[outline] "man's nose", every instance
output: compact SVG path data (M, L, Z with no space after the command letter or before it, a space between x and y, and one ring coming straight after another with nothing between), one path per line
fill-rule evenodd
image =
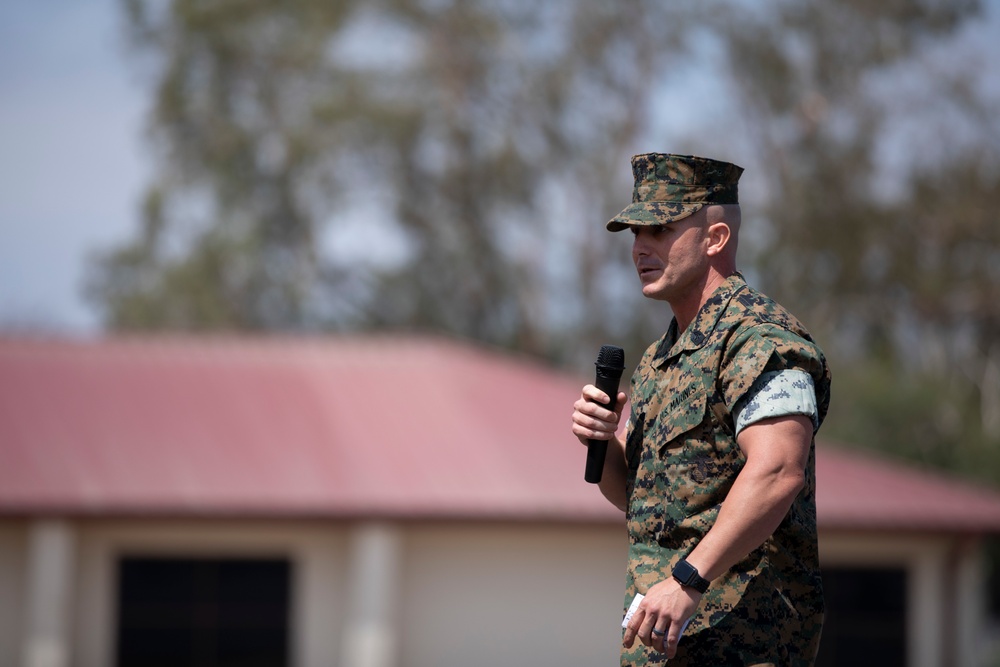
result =
M648 254L648 245L646 235L640 231L635 234L633 241L633 255L639 256Z

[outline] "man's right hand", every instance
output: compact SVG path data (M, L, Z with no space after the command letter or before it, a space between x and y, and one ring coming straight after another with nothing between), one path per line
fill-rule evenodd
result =
M611 399L608 395L593 385L586 385L583 389L580 397L574 404L572 432L576 435L582 444L586 445L588 439L605 440L610 440L614 438L618 428L622 411L627 401L627 395L623 392L619 392L614 411L604 407Z
M572 432L586 446L588 439L605 440L609 441L603 474L598 487L607 500L620 510L625 511L627 505L626 488L626 471L623 440L616 435L619 425L621 414L628 399L624 392L619 392L614 410L610 410L603 405L610 401L608 395L591 384L583 388L580 398L574 404Z

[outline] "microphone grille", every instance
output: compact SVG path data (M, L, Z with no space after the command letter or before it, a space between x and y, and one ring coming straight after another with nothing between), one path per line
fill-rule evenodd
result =
M611 345L604 345L600 349L596 364L601 366L618 367L624 367L624 352L622 348Z

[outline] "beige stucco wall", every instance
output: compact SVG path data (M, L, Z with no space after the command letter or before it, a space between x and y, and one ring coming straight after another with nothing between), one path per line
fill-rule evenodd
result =
M71 540L70 604L65 667L103 667L113 664L116 560L124 554L287 557L293 563L293 666L298 667L483 667L538 664L579 667L615 665L619 644L626 544L623 525L517 524L490 522L428 522L254 521L62 520ZM963 590L950 608L961 620L956 627L967 634L981 619L981 565L975 545L933 537L830 533L821 536L821 558L825 567L875 564L901 566L909 572L909 650L912 667L940 665L947 645L944 590ZM0 523L0 667L34 667L23 663L29 591L31 536L39 523L3 519ZM973 651L959 657L958 665L978 664ZM380 641L382 650L364 651L366 638Z
M556 525L514 526L499 524L442 524L407 531L402 590L402 616L399 667L508 667L512 665L561 665L577 667L605 667L617 663L624 584L626 541L624 527Z
M113 663L117 558L127 554L288 557L293 565L293 666L304 667L346 666L344 644L358 607L359 582L379 576L378 568L392 564L392 589L375 593L388 599L394 621L386 626L394 636L389 667L507 666L522 663L581 667L615 664L619 642L625 544L624 529L617 526L440 522L399 524L381 522L375 534L391 535L396 554L368 553L371 523L312 521L236 521L92 520L66 521L73 540L69 625L67 635L68 667L104 667ZM0 667L23 667L25 586L28 522L9 521L0 525Z

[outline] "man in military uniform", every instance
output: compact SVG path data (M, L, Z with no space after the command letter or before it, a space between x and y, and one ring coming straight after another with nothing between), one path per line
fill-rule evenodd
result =
M626 607L637 593L645 595L624 631L621 665L700 665L813 665L823 620L823 597L818 566L815 503L814 437L829 405L830 375L823 353L800 322L777 303L747 285L735 264L740 221L737 183L743 169L733 164L697 157L655 153L633 156L634 202L606 224L611 232L629 229L633 234L632 253L644 296L669 303L674 317L665 335L646 350L631 380L631 413L624 440L615 434L626 395L620 392L614 411L604 408L611 398L590 384L574 405L572 432L584 443L591 438L610 441L600 488L608 500L626 512L629 541Z

